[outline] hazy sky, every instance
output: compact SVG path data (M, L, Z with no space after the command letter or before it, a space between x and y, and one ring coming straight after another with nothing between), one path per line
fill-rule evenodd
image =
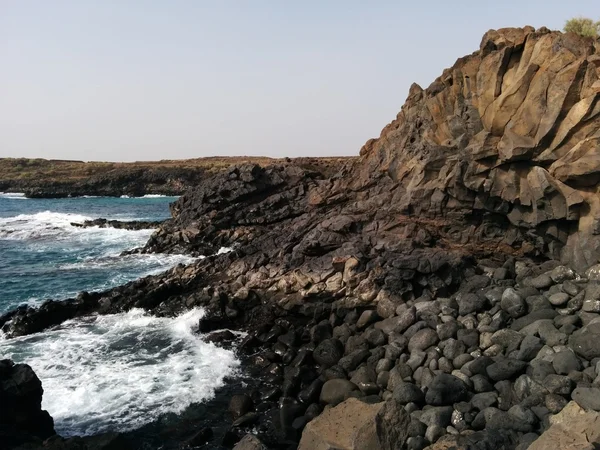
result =
M0 0L0 156L124 161L226 155L256 155L281 156L357 154L363 143L397 115L413 80L426 87L458 58L477 49L483 33L491 28L529 25L560 29L568 17L582 15L599 18L598 0L581 1L547 0L387 1L181 0L157 1L147 0Z

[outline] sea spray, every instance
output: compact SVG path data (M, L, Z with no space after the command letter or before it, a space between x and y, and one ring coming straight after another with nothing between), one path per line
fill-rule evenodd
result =
M53 416L57 433L67 436L92 434L108 430L129 430L148 423L165 413L180 412L191 404L204 401L212 397L216 389L224 384L226 377L234 375L239 364L233 352L206 342L196 333L198 322L204 312L200 309L194 309L174 318L152 317L139 308L126 313L102 316L95 316L66 322L57 329L15 339L0 341L0 357L30 364L41 380L44 388L43 406Z

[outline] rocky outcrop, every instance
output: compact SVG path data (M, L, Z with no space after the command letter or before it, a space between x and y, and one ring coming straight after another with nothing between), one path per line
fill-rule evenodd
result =
M55 434L53 421L48 412L41 408L43 389L39 379L27 364L15 364L10 360L0 360L0 411L0 447L7 449L14 448L27 443L37 443Z
M479 51L460 59L425 90L413 84L406 102L396 119L384 128L379 138L367 142L361 151L362 160L357 166L354 186L359 187L379 173L392 193L389 206L412 217L453 220L457 226L456 237L459 242L489 241L498 246L519 247L566 262L581 270L596 262L600 254L598 189L600 178L600 101L600 43L593 39L541 29L526 28L492 30L483 37Z
M111 228L132 230L153 229L157 228L164 222L160 221L128 221L110 220L102 218L97 218L99 219L87 220L81 223L74 222L70 224L75 227L82 228L96 227L101 228Z

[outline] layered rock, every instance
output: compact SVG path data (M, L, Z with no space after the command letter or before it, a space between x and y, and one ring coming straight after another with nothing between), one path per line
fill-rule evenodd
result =
M411 216L448 219L462 225L459 240L464 242L476 239L516 247L531 247L541 254L562 259L581 270L596 262L600 255L598 189L600 178L600 101L600 42L589 38L527 27L522 29L491 30L483 37L479 51L458 60L425 90L416 85L412 85L407 101L395 120L384 128L379 138L367 142L361 151L363 158L356 170L364 176L355 178L359 186L378 173L384 174L389 189L394 189L390 207Z

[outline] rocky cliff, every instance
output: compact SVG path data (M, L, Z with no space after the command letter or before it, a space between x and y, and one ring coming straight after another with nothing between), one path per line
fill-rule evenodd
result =
M174 206L175 228L189 237L199 230L203 241L207 241L206 230L221 230L222 244L238 240L241 229L253 225L253 235L263 224L299 216L291 227L304 235L295 237L297 244L333 248L348 238L339 234L358 234L387 244L410 238L451 249L459 248L478 255L502 252L507 254L547 257L564 261L580 271L597 262L600 255L600 206L598 193L600 174L600 43L590 38L529 28L492 30L483 37L479 51L460 59L425 90L414 84L397 118L383 129L379 138L369 140L361 150L361 157L327 180L292 186L283 199L279 196L265 202L266 190L258 198L242 191L236 194L236 185L247 181L229 172L189 193ZM294 211L286 216L281 206L284 201ZM171 237L165 248L178 248ZM166 227L161 236L169 235L174 227ZM222 239L225 228L233 239ZM152 248L161 247L154 239ZM248 178L249 185L257 182Z
M239 349L252 355L252 368L265 386L248 394L256 408L237 414L231 428L236 441L250 427L275 428L268 445L295 448L304 429L306 448L339 448L365 448L365 441L391 449L406 441L406 448L524 449L549 427L553 419L572 401L588 412L600 410L599 370L600 265L586 271L600 257L598 194L600 117L599 42L573 35L528 28L489 31L477 52L460 59L426 90L414 85L398 117L362 149L360 158L344 165L335 174L285 161L266 166L249 164L226 169L202 181L172 205L173 218L162 225L142 250L212 255L200 261L102 293L83 293L75 299L46 303L38 309L23 307L0 318L3 331L13 336L35 332L81 314L117 312L140 306L160 315L196 306L206 307L207 314L200 324L202 333L228 327L250 332ZM360 443L331 431L329 423L341 423L365 437ZM348 422L338 411L355 411L371 424ZM411 420L406 431L398 434L394 424ZM363 409L351 396L375 407ZM232 247L231 253L219 254L220 247Z
M491 30L483 37L479 51L460 59L426 89L413 84L406 102L396 119L384 128L379 138L368 141L360 152L363 157L356 170L360 175L352 186L363 186L374 177L384 178L390 192L389 204L394 210L413 217L449 220L448 232L461 243L477 240L534 252L565 261L580 269L595 263L600 255L600 207L598 203L600 170L600 43L590 38L527 27L522 29Z

